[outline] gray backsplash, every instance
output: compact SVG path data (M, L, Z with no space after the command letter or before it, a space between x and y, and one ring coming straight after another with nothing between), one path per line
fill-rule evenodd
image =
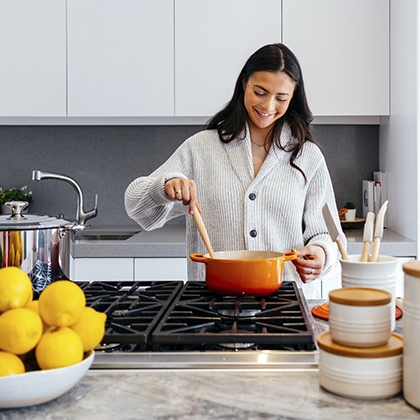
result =
M129 225L134 223L125 213L123 199L125 188L136 177L148 174L165 161L183 140L201 129L201 126L0 126L0 187L4 188L27 186L33 193L34 200L30 208L31 213L56 215L62 212L67 219L75 219L77 198L76 193L70 185L61 181L53 180L31 181L32 170L38 170L63 174L73 178L79 183L84 193L86 211L93 209L94 195L98 194L98 217L90 220L91 226L111 224ZM315 125L315 132L327 161L335 189L338 209L347 201L354 201L361 216L361 180L372 179L372 172L379 169L379 126L365 125ZM179 218L171 223L184 223Z

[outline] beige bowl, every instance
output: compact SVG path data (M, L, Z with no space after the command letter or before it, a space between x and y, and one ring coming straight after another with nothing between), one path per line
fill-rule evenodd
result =
M0 408L4 408L23 407L43 403L54 399L62 395L80 381L92 364L94 357L94 351L91 351L85 359L81 362L67 367L55 369L28 372L22 374L0 377Z
M347 346L356 347L371 347L380 346L386 344L391 336L391 320L389 316L392 298L392 294L386 291L372 288L361 288L345 287L345 288L333 290L329 293L329 328L332 340L337 343Z
M372 348L353 348L334 343L329 332L323 332L317 338L317 343L319 350L319 382L320 386L332 393L349 398L374 400L392 397L402 391L402 359L403 343L402 336L394 333L386 345Z

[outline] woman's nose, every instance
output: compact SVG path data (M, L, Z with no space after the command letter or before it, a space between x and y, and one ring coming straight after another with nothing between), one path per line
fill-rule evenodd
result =
M267 99L266 97L262 104L264 110L271 110L274 105L274 99L276 98L268 97Z

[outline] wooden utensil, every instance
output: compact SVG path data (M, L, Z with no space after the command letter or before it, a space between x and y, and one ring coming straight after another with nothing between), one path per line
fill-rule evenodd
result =
M377 214L376 219L374 235L374 239L372 252L369 262L378 262L379 248L380 242L382 238L383 234L384 224L384 216L387 209L388 200L383 203L383 204Z
M193 216L194 220L205 245L211 258L215 258L215 255L208 235L207 230L204 224L199 210L197 206L196 207L193 214Z
M339 237L340 232L334 219L331 210L326 202L322 210L323 216L332 240L337 243L339 249L343 260L349 260L347 253Z
M366 262L368 261L370 246L373 241L374 228L375 214L372 212L368 212L367 215L365 224L364 229L363 240L364 244L361 259L362 262Z

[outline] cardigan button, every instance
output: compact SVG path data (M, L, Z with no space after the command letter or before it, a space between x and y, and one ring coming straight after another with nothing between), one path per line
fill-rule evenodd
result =
M253 201L254 200L256 199L256 194L254 193L250 193L249 195L249 199Z
M250 236L254 238L257 236L257 231L255 230L251 230L250 232Z

